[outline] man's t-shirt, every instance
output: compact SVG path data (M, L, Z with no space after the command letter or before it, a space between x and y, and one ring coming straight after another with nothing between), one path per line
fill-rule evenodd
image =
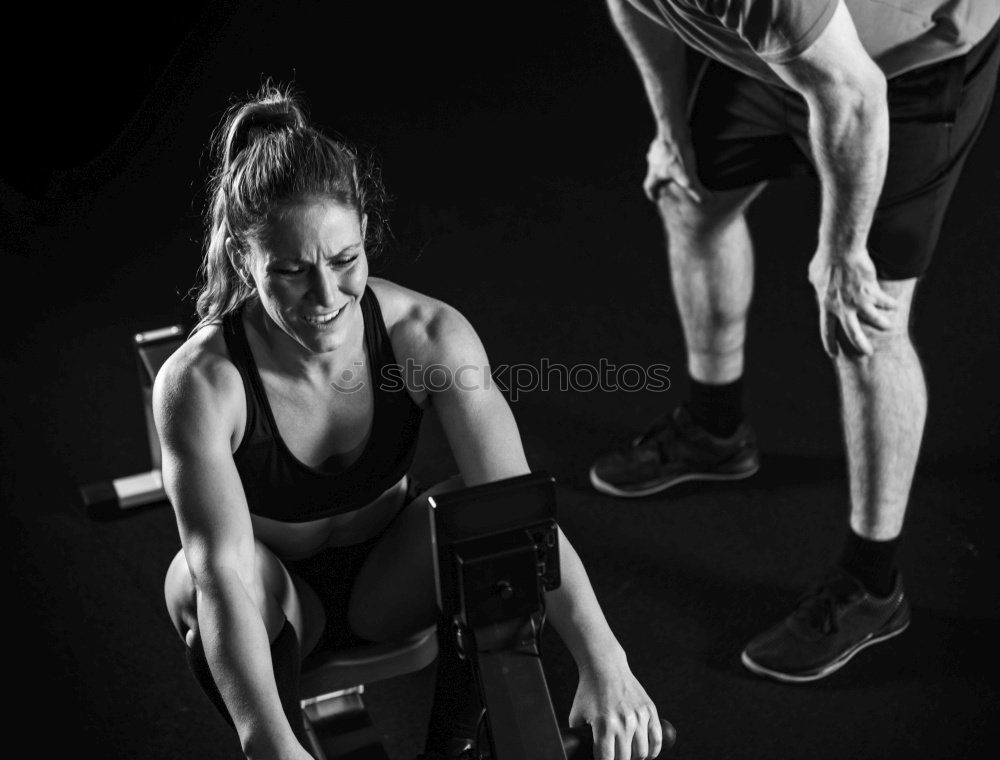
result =
M838 0L628 0L640 11L675 32L685 43L712 58L767 82L782 84L767 63L787 63L802 54L824 31L838 4ZM1000 0L844 0L864 48L889 78L918 67L962 55L985 36L1000 17Z

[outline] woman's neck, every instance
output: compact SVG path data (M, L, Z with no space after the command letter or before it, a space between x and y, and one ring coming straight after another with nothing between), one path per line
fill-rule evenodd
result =
M346 342L334 350L322 353L311 352L291 337L274 322L262 307L259 301L248 304L245 315L247 322L257 334L266 354L267 370L313 385L329 385L344 378L348 372L358 375L359 363L366 363L364 344L364 324L361 318L353 320Z

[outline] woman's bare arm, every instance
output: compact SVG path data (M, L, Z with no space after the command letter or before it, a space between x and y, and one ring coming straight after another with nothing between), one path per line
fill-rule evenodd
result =
M465 483L471 486L530 472L512 411L495 383L486 381L490 371L487 354L476 332L459 312L443 304L425 307L423 318L408 321L404 341L410 354L423 366L447 367L452 377L446 388L429 393L432 407L437 413ZM609 746L631 745L633 734L648 731L648 746L655 757L663 737L655 708L629 669L624 651L608 625L583 566L570 541L559 530L561 587L546 594L548 617L570 651L581 673L581 683L570 722L589 722L595 725L595 742L605 747L605 757L616 756L606 751ZM434 378L434 388L440 387L439 378Z
M211 671L235 724L247 758L308 758L296 739L281 706L271 664L269 639L262 615L264 600L259 598L254 538L247 504L231 452L231 441L235 415L233 399L242 399L239 373L225 359L182 349L161 369L154 387L154 415L163 450L163 473L165 489L174 509L187 564L196 587L199 633Z

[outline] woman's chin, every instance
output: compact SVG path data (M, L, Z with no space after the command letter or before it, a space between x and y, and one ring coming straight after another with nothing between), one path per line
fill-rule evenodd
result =
M296 332L297 341L308 351L315 354L319 354L328 353L337 349L343 344L343 336L337 331L319 331L307 328Z

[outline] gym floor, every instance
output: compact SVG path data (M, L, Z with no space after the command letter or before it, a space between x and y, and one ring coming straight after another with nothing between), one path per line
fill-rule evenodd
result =
M652 126L640 82L600 3L533 8L531 17L447 11L435 3L402 10L339 10L308 0L183 4L123 40L101 18L62 19L46 81L25 84L18 119L9 119L2 194L7 336L0 348L3 390L2 490L9 563L6 681L14 711L5 722L9 745L35 748L50 756L240 758L238 743L190 677L162 601L162 578L179 542L170 506L161 503L106 522L88 518L74 496L79 484L144 471L149 465L132 343L134 332L191 321L208 137L231 96L257 89L263 74L297 84L317 122L379 153L394 204L390 216L397 241L375 273L452 303L477 327L494 364L668 363L672 385L667 392L525 391L512 404L531 465L558 478L560 522L582 557L606 615L628 654L632 669L680 733L672 758L976 758L996 755L998 707L998 404L992 372L1000 344L997 210L1000 206L1000 106L994 110L957 188L931 270L917 295L915 337L926 367L931 400L924 448L908 515L900 566L914 605L914 623L903 636L861 653L848 667L814 686L785 686L761 680L742 669L738 654L748 638L786 613L803 588L833 560L843 534L847 505L834 376L820 345L806 266L815 238L818 192L804 179L772 187L751 212L759 262L748 349L747 410L763 444L763 470L742 483L691 487L636 501L613 500L590 489L586 473L593 455L627 438L685 397L683 341L670 292L659 221L639 189ZM412 758L422 745L434 666L369 688L367 701L394 759ZM577 680L573 661L551 627L544 638L545 667L557 715L565 723ZM415 472L429 482L456 471L439 430L431 420L425 427Z

